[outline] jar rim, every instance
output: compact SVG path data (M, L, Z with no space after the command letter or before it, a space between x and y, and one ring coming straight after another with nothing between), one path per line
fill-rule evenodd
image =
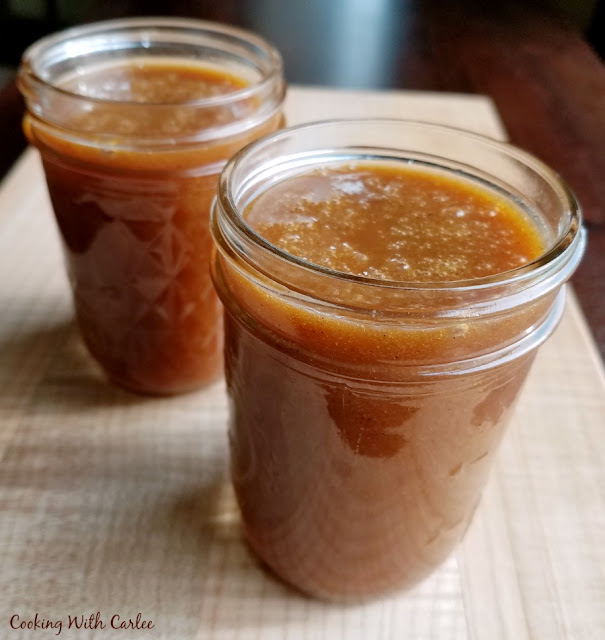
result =
M49 90L71 99L81 100L101 105L114 105L151 108L160 108L173 107L180 103L164 102L140 102L129 100L91 96L61 87L43 77L35 63L38 58L62 43L99 35L106 33L118 33L143 29L170 30L227 39L257 50L265 56L268 62L268 69L258 80L238 89L223 94L196 99L182 104L194 108L218 107L234 102L245 100L265 90L283 77L283 61L280 53L271 43L253 32L221 23L196 19L164 17L135 17L106 20L73 27L48 35L31 44L23 53L19 73L19 77L22 90L27 88L28 84Z
M544 277L558 267L568 274L557 281L558 286L571 275L582 255L585 243L585 237L580 206L570 188L551 168L531 154L509 143L500 141L460 128L416 120L385 118L341 118L300 124L268 135L252 143L234 155L224 168L220 178L218 192L212 215L216 218L216 207L220 208L222 220L213 220L212 229L220 248L223 241L231 244L229 236L233 233L266 255L270 254L280 260L312 274L330 278L356 285L363 285L377 288L413 291L447 291L451 292L478 291L500 286L514 284L521 286L528 280ZM292 135L297 135L306 131L332 128L344 126L362 127L381 126L404 126L449 135L455 135L477 144L486 145L529 168L542 178L555 190L562 205L569 213L569 223L541 255L529 263L507 271L470 279L443 281L417 281L380 279L338 271L304 260L270 243L246 223L234 195L234 178L238 169L251 155ZM433 157L438 161L446 159L437 154Z

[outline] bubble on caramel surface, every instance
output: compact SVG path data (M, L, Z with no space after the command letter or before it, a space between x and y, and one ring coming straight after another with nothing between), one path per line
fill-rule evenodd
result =
M539 230L527 214L511 202L496 194L463 180L425 169L384 165L360 164L319 170L295 176L273 185L250 204L244 214L248 223L267 240L281 249L310 263L349 274L385 280L439 282L478 278L508 271L536 259L545 249Z

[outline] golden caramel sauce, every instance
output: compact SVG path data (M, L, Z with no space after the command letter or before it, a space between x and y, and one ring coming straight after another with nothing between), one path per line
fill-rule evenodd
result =
M109 133L120 136L164 137L193 135L209 127L229 123L250 115L256 105L252 100L241 102L234 106L219 105L215 108L196 109L192 107L201 101L231 94L246 87L248 83L242 78L205 65L181 63L149 61L143 60L102 67L71 78L62 83L62 88L98 101L89 103L85 111L73 113L71 123L73 128L82 132ZM150 105L148 110L130 110L127 104Z
M320 170L286 179L259 196L246 210L245 219L264 238L281 249L310 263L345 273L379 279L414 282L440 282L479 278L508 271L529 263L544 252L543 240L536 225L530 217L508 200L467 181L412 167L370 166L359 165Z
M332 166L277 180L245 207L244 218L253 230L279 249L306 262L331 269L321 282L310 271L297 269L296 291L271 281L272 273L249 275L233 260L219 254L215 264L214 279L225 308L226 379L231 401L230 438L233 480L248 540L262 559L282 578L304 592L326 599L354 600L415 584L442 563L464 534L478 502L492 460L535 352L528 352L481 367L477 358L515 342L543 320L553 298L531 301L512 312L485 317L439 315L430 288L423 290L422 308L389 315L392 295L406 295L406 282L458 282L507 272L537 259L546 243L538 223L512 201L464 177L406 164L359 164ZM368 278L360 295L377 296L378 302L369 310L367 300L348 299L348 283L337 272ZM343 304L315 304L321 285L338 291ZM401 287L379 287L372 278L381 282L404 281Z
M222 312L208 272L212 243L209 228L209 211L223 163L245 144L281 125L279 113L251 127L245 121L259 103L250 99L197 110L196 101L226 96L247 86L247 80L208 66L185 62L134 61L89 70L64 82L63 88L95 100L68 100L62 118L68 123L67 132L27 117L25 131L41 151L49 192L62 237L72 284L77 318L85 343L111 379L128 388L149 393L171 394L191 390L216 378L222 371ZM211 128L242 121L241 128L226 135L211 136L202 143L191 142Z

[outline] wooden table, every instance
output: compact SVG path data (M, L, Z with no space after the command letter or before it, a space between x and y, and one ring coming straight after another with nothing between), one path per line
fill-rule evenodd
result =
M605 373L587 326L573 294L557 333L541 348L473 522L462 544L441 569L412 591L357 606L328 605L302 598L263 570L242 542L238 513L229 483L226 435L227 405L222 383L186 396L162 399L141 398L107 384L82 347L72 316L70 296L38 156L30 149L0 188L0 459L0 638L26 640L54 637L100 640L135 637L147 640L401 640L596 640L605 637ZM289 122L341 116L420 117L501 138L505 135L491 100L478 96L408 92L373 93L291 88L286 107ZM110 626L139 615L154 628L123 632ZM34 620L36 616L63 628L36 630L10 628ZM71 618L90 620L94 628L76 630Z

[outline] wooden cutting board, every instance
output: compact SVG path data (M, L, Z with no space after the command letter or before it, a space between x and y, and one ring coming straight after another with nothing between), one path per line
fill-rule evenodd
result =
M108 385L84 350L73 321L70 295L38 156L29 149L0 188L0 638L41 640L50 637L104 639L360 640L557 639L597 640L605 637L605 378L603 367L573 295L558 331L540 351L472 526L458 550L439 571L412 591L358 606L334 606L302 598L264 571L242 542L238 514L227 476L226 401L222 383L188 396L164 399L144 399ZM287 101L287 123L336 117L375 116L419 119L457 126L502 139L504 132L490 100L475 96L396 92L374 93L291 88ZM138 616L153 628L122 630L111 628ZM37 620L38 629L12 629Z

